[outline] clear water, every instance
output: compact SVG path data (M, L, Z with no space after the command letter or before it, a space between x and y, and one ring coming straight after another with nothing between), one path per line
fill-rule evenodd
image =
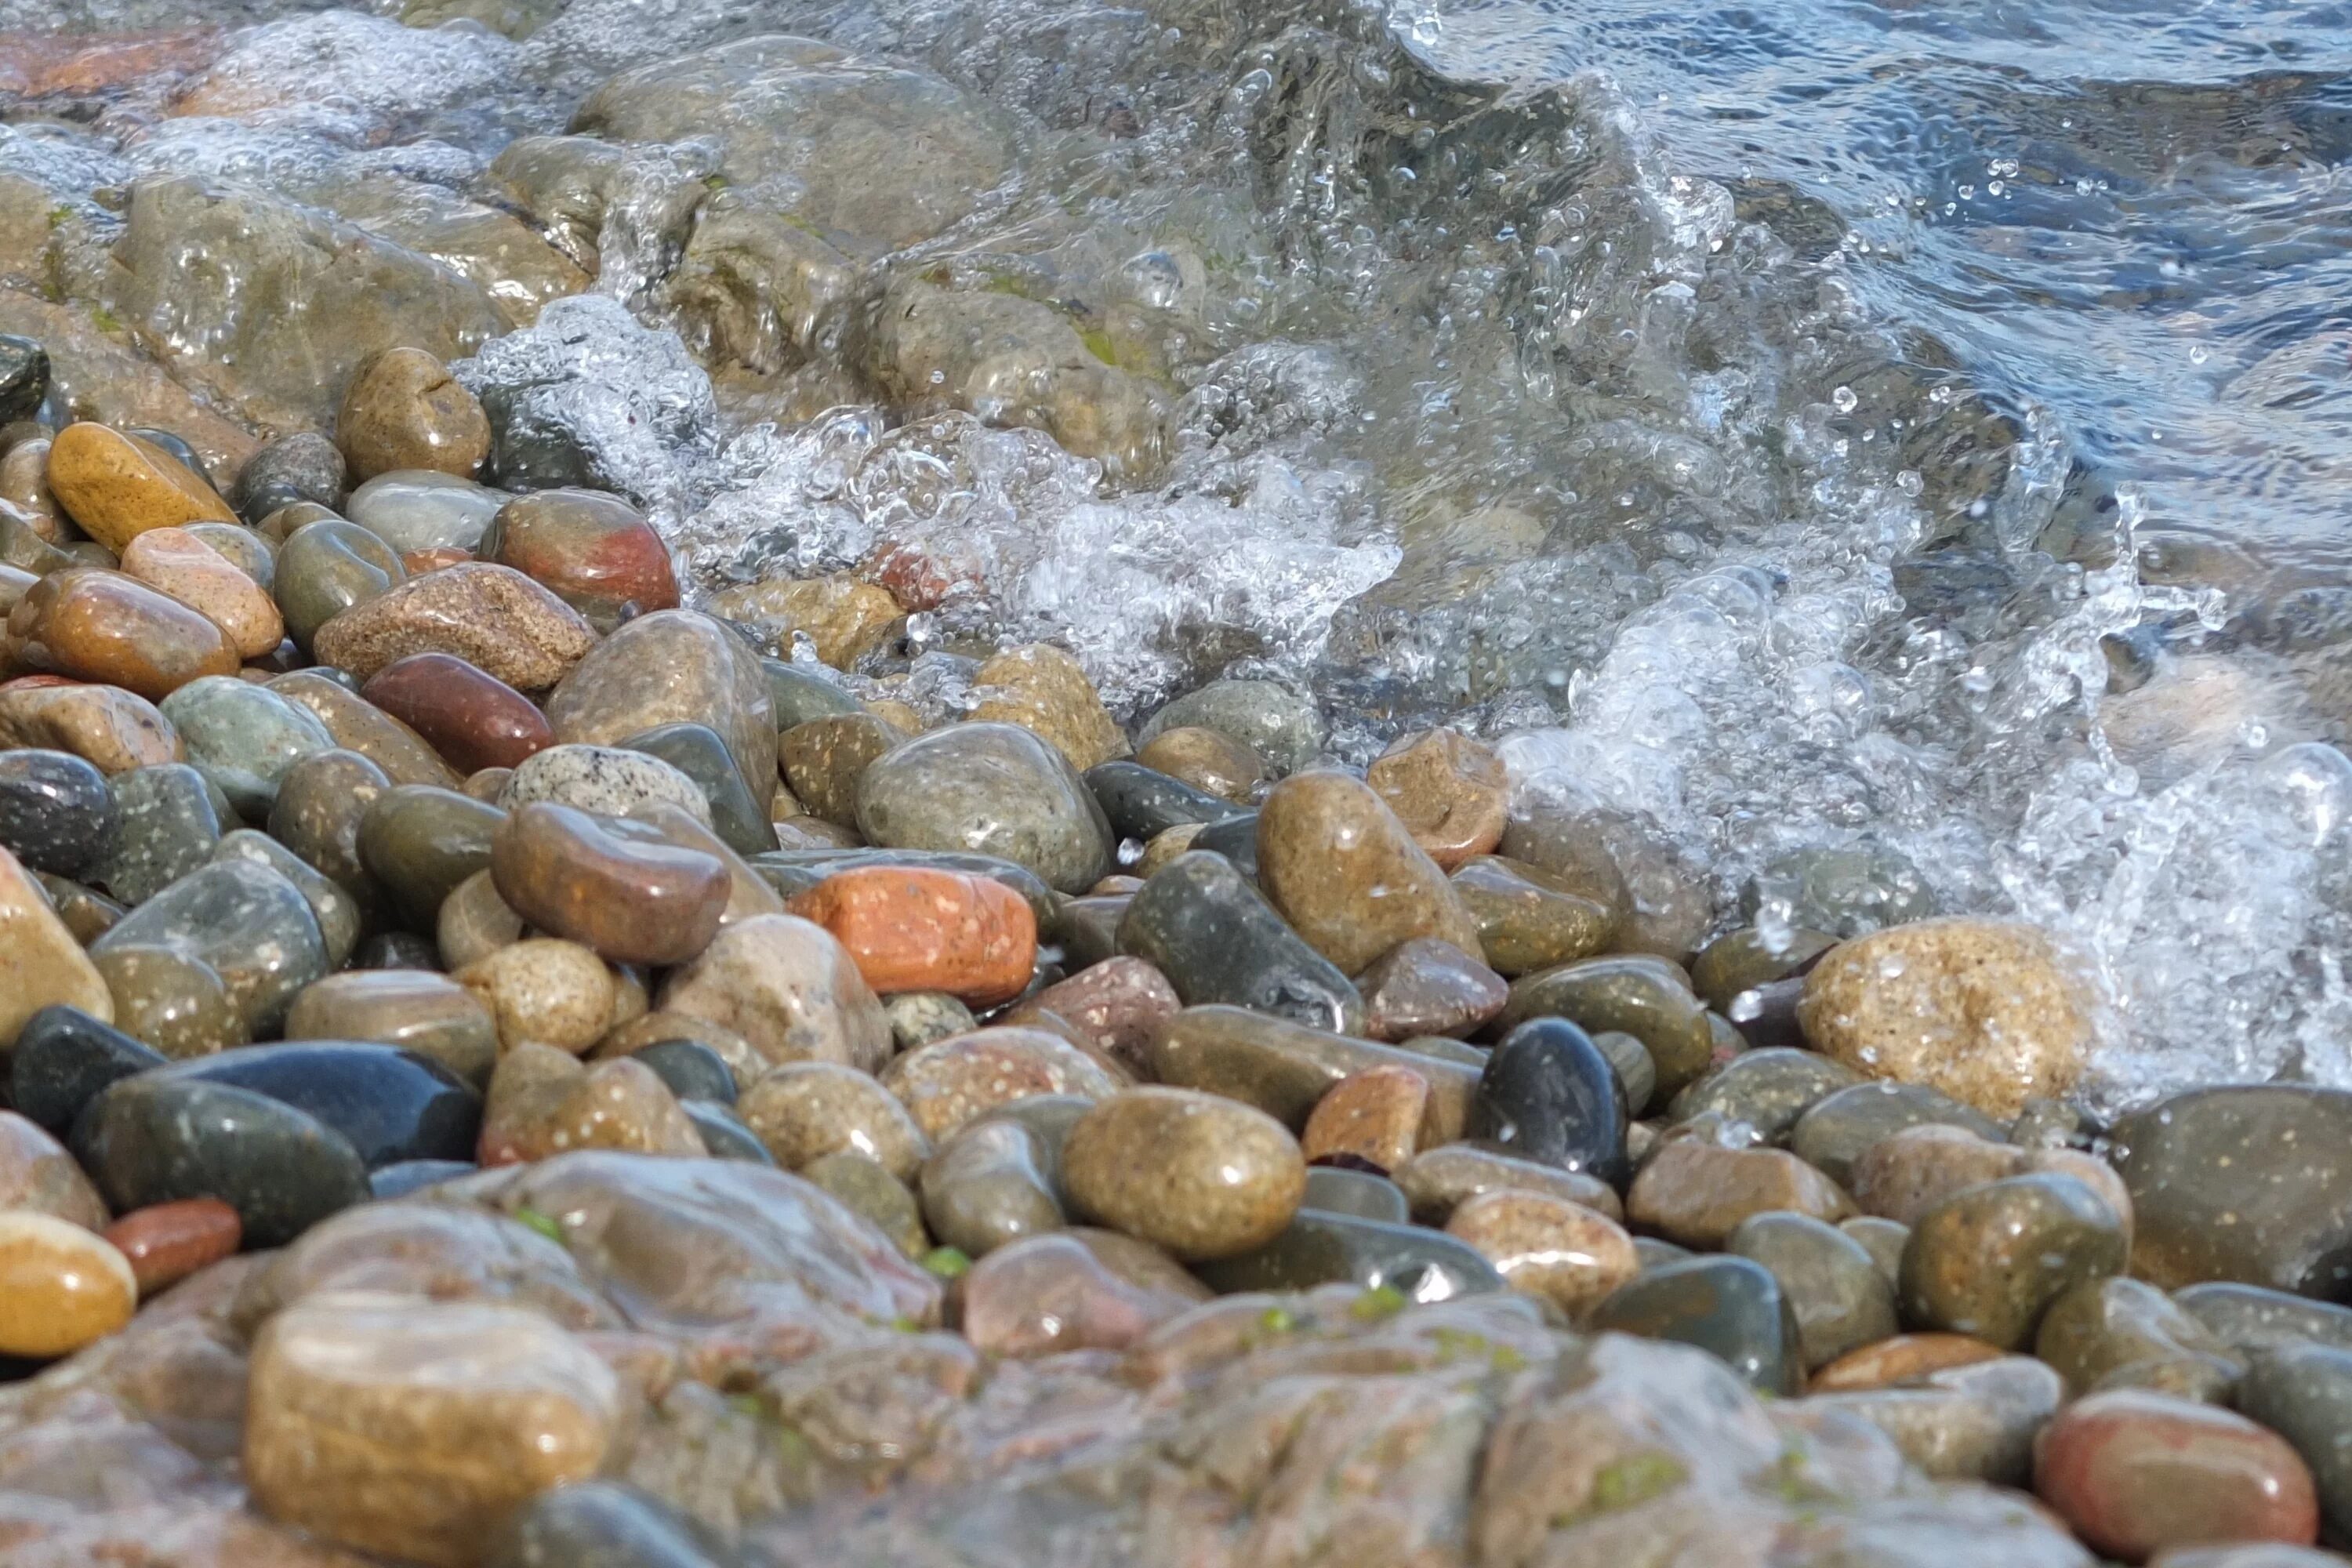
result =
M2344 237L2352 18L2340 5L1791 3L1692 10L1620 3L1360 5L1173 0L1082 11L1040 0L583 0L476 6L514 31L201 0L226 41L193 71L12 108L0 157L104 235L122 180L164 171L252 184L383 226L386 180L425 209L501 202L488 163L513 136L556 132L608 74L757 32L793 31L938 72L1003 113L1018 153L968 217L892 263L1074 304L1149 366L1177 407L1174 462L1147 488L1123 490L1039 434L876 407L820 342L799 371L842 405L820 416L684 358L699 328L666 291L712 163L700 142L639 151L595 233L607 303L561 311L478 362L545 368L545 408L655 513L706 589L765 570L835 571L894 547L948 563L977 589L917 619L906 697L950 713L976 650L1043 636L1072 647L1124 716L1223 669L1306 680L1326 702L1339 754L1359 761L1400 727L1446 719L1497 742L1521 790L1638 812L1687 852L1728 912L1756 869L1797 847L1865 845L1907 858L1941 908L2025 913L2079 942L2115 1004L2095 1096L2112 1104L2185 1083L2291 1073L2352 1084L2352 1005L2339 971L2352 905L2352 767L2333 746L2352 721L2352 532L2339 521L2352 351ZM111 33L186 26L189 9L154 0L0 0L0 29Z

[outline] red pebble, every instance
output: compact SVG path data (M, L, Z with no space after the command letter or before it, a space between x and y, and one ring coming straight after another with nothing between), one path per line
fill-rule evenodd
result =
M2169 1395L2127 1388L2088 1395L2060 1414L2043 1429L2037 1443L2033 1489L2097 1552L2135 1563L2169 1547L2212 1542L2281 1542L2309 1545L2317 1537L2318 1511L2313 1478L2294 1449L2276 1434L2232 1412Z
M362 689L364 699L415 730L458 772L470 774L490 767L513 767L554 741L546 715L521 693L467 660L438 651L402 657L376 673Z
M148 1298L213 1263L234 1254L241 1243L241 1223L236 1209L217 1198L203 1197L169 1202L137 1209L117 1219L102 1234L130 1262L142 1299Z

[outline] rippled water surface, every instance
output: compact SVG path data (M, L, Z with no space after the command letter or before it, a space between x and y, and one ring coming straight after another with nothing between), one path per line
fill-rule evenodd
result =
M1074 648L1125 718L1223 671L1311 683L1352 761L1405 726L1445 718L1499 743L1519 789L1627 814L1666 837L1722 913L1781 918L1786 857L1825 846L1870 851L1908 906L2024 912L2080 942L2115 1003L2098 1096L2285 1071L2352 1083L2352 1002L2342 987L2352 812L2352 535L2345 526L2349 14L2321 5L1444 5L1424 9L1159 0L1124 8L967 0L413 0L401 15L107 0L0 0L0 64L68 46L38 34L202 35L164 62L76 86L22 70L0 161L51 205L42 290L194 379L215 344L107 312L107 255L135 184L177 174L269 192L460 265L452 214L518 215L593 276L600 301L565 303L484 357L576 379L563 416L677 542L702 587L898 557L933 563L962 586L913 621L907 658L861 672L937 717L957 710L976 651L1045 636ZM520 195L499 154L519 138L604 125L580 106L605 79L768 32L806 35L953 83L1004 140L1002 171L907 212L860 167L744 179L719 123L629 150L598 202L557 213ZM943 415L861 359L882 289L909 281L1046 303L1168 410L1164 443L1096 463L1055 445L1102 422L1023 414L1022 389ZM744 211L779 213L837 247L837 298L712 289L689 240ZM506 279L491 292L523 323L551 292Z

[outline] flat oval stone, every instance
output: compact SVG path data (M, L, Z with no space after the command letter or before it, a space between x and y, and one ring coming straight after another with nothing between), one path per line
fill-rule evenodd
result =
M142 1298L149 1298L218 1260L235 1255L242 1240L242 1226L235 1208L216 1198L198 1197L152 1205L128 1213L104 1229L104 1237L128 1261Z
M349 608L373 600L406 580L408 574L397 552L369 530L339 517L323 517L305 523L286 537L279 549L273 592L289 636L306 652L312 650L317 629Z
M45 477L53 495L85 532L118 554L143 531L200 521L237 521L236 515L205 479L152 441L85 420L68 426L51 440Z
M1199 727L1219 732L1251 749L1277 773L1287 773L1308 765L1322 748L1328 730L1312 699L1292 687L1273 681L1225 679L1213 681L1163 706L1142 728L1139 739L1148 742L1172 728Z
M2237 1408L2291 1444L2310 1469L2330 1529L2340 1534L2352 1519L2352 1451L2343 1440L2352 1426L2352 1352L2333 1343L2288 1342L2254 1351L2248 1371L2236 1390Z
M9 615L5 629L18 663L26 668L124 689L149 700L159 700L184 685L205 676L234 674L239 659L225 631L201 613L123 574L78 567L51 573L26 590Z
M647 842L612 831L589 813L544 800L515 807L493 835L491 869L501 898L528 922L546 933L582 942L614 963L669 965L694 956L716 934L731 889L729 869L714 857L663 842Z
M1786 1047L1747 1052L1693 1083L1675 1096L1668 1110L1669 1119L1684 1122L1711 1113L1749 1125L1767 1142L1785 1142L1807 1110L1833 1093L1863 1081L1853 1070L1814 1053Z
M1123 837L1148 839L1174 826L1220 821L1243 815L1243 808L1132 761L1111 761L1088 768L1084 780L1102 808L1114 832Z
M341 613L313 634L312 651L319 661L346 670L363 682L393 661L416 653L437 651L462 658L522 692L555 687L595 644L595 633L577 613L522 574L491 563L477 562L453 565L405 581Z
M1217 1293L1304 1290L1328 1284L1354 1284L1366 1292L1359 1308L1370 1320L1385 1314L1398 1300L1425 1304L1505 1289L1501 1276L1474 1247L1444 1232L1302 1208L1273 1241L1251 1252L1200 1263L1193 1271Z
M395 1046L353 1041L302 1042L236 1048L157 1068L158 1079L218 1084L247 1089L303 1111L344 1138L370 1167L413 1159L464 1157L473 1152L481 1115L481 1097L437 1063Z
M247 860L236 859L210 864L177 881L130 913L92 947L93 957L118 949L148 947L172 950L210 966L217 973L248 1027L257 1033L276 1029L294 994L327 972L326 953L318 923L303 893L277 872Z
M667 546L643 516L620 498L602 491L561 488L535 491L506 501L479 543L479 556L523 571L581 613L600 633L608 634L633 616L677 608L679 594Z
M509 811L534 802L551 802L612 816L624 816L648 802L662 800L684 808L707 827L711 821L709 803L694 782L670 764L641 752L598 745L565 742L537 752L516 768L500 791L498 805Z
M122 572L204 615L222 629L239 658L257 659L275 650L285 635L280 611L263 587L230 559L188 530L167 528L147 531L132 541L121 558Z
M790 901L790 911L824 927L841 942L876 993L940 992L978 1007L1013 1000L1028 985L1037 955L1036 922L1025 900L994 880L920 867L876 867L845 868Z
M875 1072L891 1057L892 1044L887 1019L848 952L824 929L791 915L762 915L725 927L694 960L670 972L657 1004L664 1009L702 1018L741 1036L762 1058L772 1063L824 1059Z
M1195 851L1183 855L1149 880L1129 907L1118 927L1119 948L1158 967L1187 1005L1231 1004L1319 1027L1352 1032L1362 1027L1362 1002L1354 985L1329 960L1307 945L1223 856Z
M392 717L411 727L458 772L468 774L488 767L511 768L553 742L553 732L543 713L519 692L465 660L447 654L428 651L395 660L369 679L361 694Z
M2166 1289L2210 1280L2233 1280L2331 1300L2341 1299L2352 1284L2352 1091L2284 1084L2204 1089L2178 1095L2121 1119L2115 1126L2116 1163L2138 1216L2134 1272Z
M1995 1143L2005 1140L2005 1129L1981 1113L1926 1085L1872 1081L1832 1091L1818 1100L1801 1115L1788 1140L1791 1150L1841 1184L1851 1181L1854 1161L1869 1147L1909 1127L1928 1124L1955 1125Z
M285 773L303 757L336 748L333 735L306 710L265 689L232 677L207 677L184 685L163 699L160 710L180 732L189 763L218 785L238 814L249 821L266 821Z
M615 1015L616 982L613 971L592 950L566 940L534 937L502 946L460 969L455 976L491 1014L498 1031L501 1058L525 1044L551 1047L571 1057L583 1053L611 1027Z
M1594 1331L1614 1331L1695 1345L1724 1361L1752 1387L1780 1395L1793 1393L1801 1382L1801 1357L1793 1318L1771 1272L1746 1257L1712 1256L1670 1262L1643 1274L1616 1290L1595 1309L1587 1326Z
M385 471L358 486L351 494L345 511L350 521L375 534L402 559L413 577L435 567L473 558L491 520L510 497L507 492L488 488L463 477L418 468Z
M742 638L709 616L680 610L658 610L626 622L590 650L547 700L547 715L560 742L615 745L661 726L681 723L709 724L726 742L742 779L764 812L777 775L777 721L769 676Z
M1869 1390L1924 1382L1945 1371L2008 1358L2000 1348L1972 1337L1951 1333L1926 1332L1895 1335L1851 1352L1817 1371L1809 1386L1815 1392Z
M325 1215L369 1198L365 1165L348 1141L303 1111L265 1095L230 1085L145 1074L112 1084L89 1103L73 1131L73 1150L118 1213L188 1197L215 1196L236 1209L247 1242L256 1247L283 1246Z
M1901 1272L1901 1301L1906 1320L1919 1327L1967 1333L2009 1350L2027 1344L2050 1304L2077 1285L2122 1272L2129 1248L2115 1213L2084 1184L2068 1176L2029 1173L1964 1190L1921 1217L1906 1245Z
M1507 822L1508 780L1500 759L1489 749L1453 730L1438 729L1397 738L1370 766L1365 780L1441 868L1450 872L1474 857L1488 854L1499 845Z
M2092 1394L2061 1412L2042 1432L2035 1448L2034 1489L2095 1551L2135 1561L2166 1547L2210 1542L2270 1540L2310 1545L2317 1536L2318 1510L2311 1474L2286 1441L2242 1416L2207 1405L2137 1389Z
M1568 1172L1458 1142L1423 1150L1393 1173L1393 1178L1411 1204L1412 1218L1423 1225L1443 1226L1457 1206L1480 1194L1496 1191L1524 1191L1546 1194L1622 1221L1622 1202L1614 1190L1588 1173Z
M1688 1247L1720 1247L1738 1226L1751 1215L1769 1211L1790 1211L1833 1223L1849 1215L1853 1210L1846 1195L1822 1175L1787 1152L1765 1148L1725 1148L1695 1136L1666 1141L1644 1163L1626 1196L1627 1214L1633 1222Z
M1491 855L1465 860L1451 876L1452 886L1476 925L1484 959L1497 972L1510 978L1557 966L1604 952L1617 931L1621 912L1611 902L1592 896L1580 882L1531 866Z
M164 1065L168 1058L76 1006L52 1004L33 1014L18 1034L10 1062L10 1100L21 1114L52 1133L67 1132L87 1101L113 1081Z
M1358 973L1403 941L1432 936L1471 954L1482 951L1475 924L1444 875L1374 791L1349 774L1319 770L1287 778L1266 795L1257 826L1259 879L1269 900L1303 939L1348 973Z
M902 1102L868 1074L835 1061L786 1062L758 1079L738 1099L738 1111L782 1168L795 1171L844 1149L871 1158L900 1181L911 1181L931 1153L930 1142Z
M85 1227L45 1214L21 1210L0 1212L0 1353L44 1359L67 1354L125 1326L136 1310L138 1288L130 1265L114 1247Z
M0 844L33 869L78 877L100 864L109 847L116 826L116 805L104 773L85 759L60 751L31 748L0 752Z
M428 470L471 479L487 460L492 437L488 418L471 392L451 377L443 363L420 348L394 347L374 353L359 366L342 398L336 423L336 439L355 479L369 480L393 470Z
M1589 1173L1613 1186L1629 1173L1625 1145L1627 1113L1625 1097L1612 1067L1582 1029L1562 1018L1538 1018L1517 1026L1496 1047L1482 1072L1465 1131L1473 1138L1491 1140L1507 1152L1540 1163Z
M384 791L367 809L360 823L359 844L362 863L388 891L405 923L417 929L432 928L442 903L461 881L490 866L493 837L507 815L504 810L446 789L420 785L404 785Z
M1654 956L1622 954L1581 961L1532 974L1516 982L1496 1023L1507 1029L1534 1016L1555 1016L1570 1019L1591 1032L1616 1029L1642 1040L1656 1068L1659 1092L1672 1095L1701 1076L1713 1064L1714 1038L1705 1010L1677 969Z
M436 1063L460 1079L477 1085L486 1081L496 1058L498 1041L494 1020L481 1001L446 975L415 970L376 970L332 973L312 984L295 998L285 1019L284 1035L288 1041L316 1040L373 1041L397 1047Z
M1015 1121L984 1120L966 1125L945 1142L923 1166L919 1189L925 1223L936 1240L976 1258L1024 1237L1061 1229L1066 1221L1045 1168L1045 1161L1036 1135Z
M1544 1297L1578 1320L1639 1273L1633 1239L1609 1216L1549 1195L1523 1190L1496 1189L1460 1203L1447 1221L1446 1233L1471 1244L1494 1265L1511 1288Z
M2214 1334L2225 1346L2241 1355L2309 1340L2352 1352L2352 1309L2265 1288L2226 1282L2210 1282L2187 1287L2174 1293L2173 1300Z
M723 1058L709 1045L688 1038L663 1039L629 1054L657 1075L683 1104L702 1100L732 1107L740 1097L735 1077ZM763 1152L762 1158L772 1163L776 1162Z
M1074 1204L1088 1216L1188 1260L1233 1257L1268 1245L1290 1224L1304 1194L1305 1164L1297 1143L1283 1125L1261 1112L1219 1097L1181 1089L1147 1087L1117 1094L1100 1103L1074 1127L1063 1152L1062 1176Z
M1400 1040L1419 1037L1466 1035L1498 1014L1507 998L1507 986L1500 976L1474 956L1446 942L1424 936L1401 942L1357 977L1356 983L1366 1002L1366 1032L1377 1039Z
M1724 1251L1759 1262L1772 1273L1792 1311L1803 1368L1809 1373L1864 1346L1888 1339L1898 1330L1894 1287L1864 1247L1832 1225L1805 1214L1764 1211L1743 1219L1726 1240Z
M914 738L866 766L858 785L857 824L870 843L895 847L972 852L999 857L1027 868L1057 890L1078 894L1099 879L1109 865L1111 844L1108 822L1083 780L1060 752L1027 731L1011 724L971 723L948 726Z
M421 784L453 788L460 780L418 732L362 697L342 672L327 669L301 669L278 676L268 682L268 690L307 710L333 736L337 748L360 753L376 763L394 784Z
M997 1026L940 1041L893 1059L880 1072L880 1082L903 1102L929 1138L938 1143L967 1122L993 1109L1031 1096L1071 1094L1099 1101L1123 1087L1108 1069L1061 1037L1035 1029Z

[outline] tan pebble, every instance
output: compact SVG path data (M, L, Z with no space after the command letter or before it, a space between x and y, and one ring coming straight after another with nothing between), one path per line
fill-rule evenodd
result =
M938 1143L975 1117L1000 1105L1037 1095L1071 1094L1099 1100L1122 1087L1112 1073L1081 1049L1054 1034L1028 1027L993 1027L946 1038L897 1058L881 1072L881 1082L906 1105L928 1137Z
M1639 1273L1639 1259L1631 1237L1609 1216L1548 1194L1504 1189L1474 1196L1456 1208L1445 1226L1447 1233L1473 1246L1492 1263L1513 1289L1546 1297L1575 1319Z
M47 481L60 505L90 537L120 554L138 534L147 530L206 521L235 523L240 520L208 483L165 451L143 439L88 421L70 425L51 441L46 469Z
M858 658L880 645L903 615L888 590L844 574L820 579L771 579L726 590L712 597L710 612L728 619L803 632L813 640L819 658L836 668L848 668Z
M1064 650L1045 643L1009 648L986 660L973 675L973 695L979 700L968 716L970 721L1002 721L1022 725L1054 744L1081 771L1128 754L1129 749L1125 733L1108 713L1094 686L1076 659Z
M1305 1194L1306 1165L1298 1145L1285 1127L1261 1111L1221 1097L1191 1090L1154 1087L1128 1090L1101 1101L1071 1129L1062 1152L1063 1179L1074 1205L1086 1215L1188 1261L1233 1256L1267 1244L1288 1225Z
M461 969L454 977L489 1009L495 1021L502 1054L526 1043L542 1044L578 1056L611 1028L615 980L604 962L589 948L559 939L530 938L501 947Z
M1923 1381L1934 1373L2001 1358L2005 1352L1984 1341L1956 1333L1926 1332L1898 1335L1850 1352L1815 1371L1808 1384L1812 1392L1866 1390Z
M1499 843L1507 822L1507 779L1500 760L1491 750L1451 730L1438 729L1398 739L1369 768L1366 779L1441 868L1450 871L1475 857L1492 852Z
M220 626L242 658L256 659L276 649L285 635L284 621L270 596L228 558L184 528L148 530L131 542L121 556L122 570L202 614Z
M0 1211L24 1210L46 1214L94 1231L104 1230L110 1217L106 1205L71 1154L41 1127L14 1111L0 1111Z
M51 1215L20 1210L0 1213L0 1353L39 1359L65 1355L125 1326L136 1310L137 1286L131 1266L117 1249L90 1230Z
M1302 1151L1309 1161L1344 1154L1367 1161L1385 1171L1394 1171L1414 1153L1427 1106L1430 1087L1424 1076L1410 1068L1383 1065L1350 1073L1324 1094L1309 1115L1301 1136Z
M1725 1148L1691 1136L1663 1142L1643 1166L1627 1194L1626 1207L1630 1221L1680 1245L1704 1249L1717 1249L1740 1221L1754 1214L1780 1210L1798 1212L1832 1224L1853 1214L1852 1201L1830 1179L1785 1151L1762 1148Z
M870 1157L898 1180L910 1182L930 1152L929 1141L906 1107L870 1075L834 1062L804 1061L779 1065L741 1093L735 1110L784 1170L797 1171L828 1154L846 1151Z
M11 852L0 847L0 1039L13 1044L26 1020L43 1007L59 1003L75 1006L110 1023L115 1015L109 986L55 912L39 885Z

